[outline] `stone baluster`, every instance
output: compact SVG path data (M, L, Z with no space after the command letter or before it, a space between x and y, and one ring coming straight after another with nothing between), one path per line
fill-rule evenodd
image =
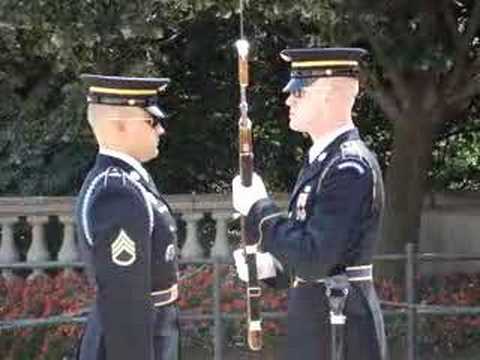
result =
M0 256L0 264L10 264L15 263L19 261L19 254L16 248L14 241L13 227L14 223L18 220L15 216L10 218L0 218L0 223L2 228L1 233ZM15 277L14 272L10 269L4 269L2 272L2 276L7 280L11 280Z
M44 234L44 226L48 221L48 216L30 216L26 219L32 226L32 240L29 248L27 254L27 263L36 263L48 261L50 257L48 250L45 243ZM29 277L29 279L34 278L39 275L44 274L44 271L40 269L34 269L32 273Z
M216 222L216 234L214 244L211 250L211 257L226 259L230 259L232 255L230 246L228 242L227 231L227 222L232 216L232 212L212 212L212 217Z
M186 239L183 247L181 251L182 258L184 259L203 258L203 250L201 245L199 242L197 234L198 222L202 217L203 219L203 214L199 213L184 213L183 216L186 222Z
M77 246L75 240L75 235L74 220L71 215L66 215L64 216L60 216L59 219L64 225L63 236L63 242L58 254L58 262L74 262L78 261L80 257ZM64 275L69 274L72 270L72 268L65 268Z

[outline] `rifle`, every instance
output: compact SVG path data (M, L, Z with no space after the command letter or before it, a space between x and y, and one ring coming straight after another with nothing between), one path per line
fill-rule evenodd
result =
M250 186L252 182L253 164L252 123L248 116L247 88L249 84L248 62L249 44L247 40L243 38L243 25L242 27L242 38L235 43L238 54L238 76L240 88L240 116L238 124L239 132L239 162L241 183L245 186ZM257 248L256 239L249 239L246 230L245 217L240 217L241 233L241 243L244 248L249 277L246 290L248 344L251 350L257 351L261 349L263 345L262 336L260 306L261 288L257 277L256 256Z

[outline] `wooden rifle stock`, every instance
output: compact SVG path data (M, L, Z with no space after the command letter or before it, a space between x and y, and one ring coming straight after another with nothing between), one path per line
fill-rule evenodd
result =
M248 59L249 44L246 40L242 39L236 42L238 54L238 73L240 89L240 118L238 123L239 131L239 162L241 183L245 186L250 186L252 182L253 168L253 158L252 127L251 121L248 116L247 90L249 82ZM250 349L256 351L260 350L263 346L260 305L261 290L257 276L256 257L255 253L257 248L256 239L249 239L246 231L245 218L242 216L240 220L241 228L241 241L244 248L249 278L247 284L246 302L247 304L247 322L248 342Z

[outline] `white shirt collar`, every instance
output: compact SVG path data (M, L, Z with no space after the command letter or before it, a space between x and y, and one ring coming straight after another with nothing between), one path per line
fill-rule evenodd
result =
M125 162L135 169L135 171L139 173L142 178L147 182L150 182L150 177L146 169L142 166L140 162L131 156L125 153L118 151L102 147L98 150L100 154L116 158Z
M319 138L313 140L313 144L309 150L309 164L313 163L327 147L331 143L340 135L355 128L352 124L348 124L341 127Z

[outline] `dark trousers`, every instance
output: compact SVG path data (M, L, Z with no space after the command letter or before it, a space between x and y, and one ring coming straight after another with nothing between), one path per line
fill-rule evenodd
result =
M331 339L331 327L329 317L329 306L324 286L289 289L288 314L288 346L286 359L319 360L331 360L331 355L330 343ZM353 285L347 301L347 307L345 313L347 317L347 323L344 330L345 336L345 360L352 360L366 359L371 360L386 360L386 355L383 322L373 286L366 285L364 290L361 285Z
M154 360L180 360L179 342L180 338L179 332L178 310L175 305L172 305L154 309L154 329L153 342L155 355ZM89 316L88 321L79 346L79 351L77 357L78 360L106 360L106 352L104 338L104 332L99 319L98 311L94 305Z
M178 309L175 305L171 305L155 309L154 339L153 339L155 355L155 360L179 360L180 356L179 347L180 349L179 318L179 314Z

